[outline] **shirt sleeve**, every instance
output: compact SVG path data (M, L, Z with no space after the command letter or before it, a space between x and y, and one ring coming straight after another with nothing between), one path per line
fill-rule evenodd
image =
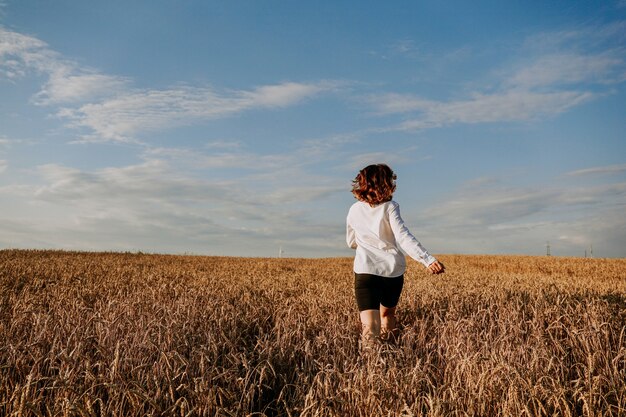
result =
M392 205L389 214L389 222L397 243L409 256L427 267L437 260L434 257L428 253L426 249L421 244L411 233L404 223L400 213L399 205L397 203Z
M346 224L346 242L349 248L356 249L357 247L354 229L352 228L348 222Z

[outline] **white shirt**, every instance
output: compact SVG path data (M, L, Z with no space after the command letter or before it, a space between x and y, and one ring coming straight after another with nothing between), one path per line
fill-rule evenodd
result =
M387 277L397 277L403 274L406 269L405 255L401 252L400 248L406 252L409 256L427 266L436 261L409 231L400 215L399 205L394 201L389 201L372 207L367 203L358 201L350 207L347 217L347 231L346 240L349 247L357 249L354 261L354 273L372 274Z

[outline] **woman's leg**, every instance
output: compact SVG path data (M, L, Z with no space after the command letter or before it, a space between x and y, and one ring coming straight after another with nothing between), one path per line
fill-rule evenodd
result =
M381 339L392 341L396 341L398 334L397 322L395 314L396 306L398 302L403 288L404 276L402 276L391 278L384 278L383 282L380 309L381 331Z
M355 273L355 295L359 312L362 328L362 340L364 344L370 346L376 342L379 338L380 334L381 319L379 310L381 289L380 284L381 277L369 274L361 274Z
M362 341L366 344L370 345L376 342L380 336L381 326L381 318L379 310L371 309L369 310L365 310L360 312L360 317L362 325Z
M380 307L380 335L381 339L386 340L394 340L397 336L397 322L395 314L396 307L386 307L382 305Z

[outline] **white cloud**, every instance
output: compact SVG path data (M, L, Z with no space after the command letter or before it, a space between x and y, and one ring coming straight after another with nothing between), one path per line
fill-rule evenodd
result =
M41 199L52 201L65 202L75 200L93 201L107 207L112 207L123 201L133 201L139 205L148 204L153 199L160 200L159 196L164 196L163 200L175 198L181 201L204 201L217 192L225 199L229 198L228 183L212 182L197 180L193 181L186 177L171 170L165 161L153 159L140 164L117 168L107 168L92 172L80 170L56 164L47 164L39 167L39 173L47 185L37 188L35 196Z
M610 94L607 85L626 81L626 62L623 44L626 21L600 27L541 34L529 38L521 51L517 53L517 65L496 73L489 85L459 97L448 100L436 100L413 94L381 94L368 97L364 100L380 116L399 114L404 115L404 121L381 131L396 130L417 130L441 127L457 123L471 124L478 123L515 122L539 119L559 114L601 96Z
M334 163L340 169L344 167L345 161L351 158L351 152L340 149L346 142L350 142L354 139L332 137L325 140L305 141L297 147L275 153L254 152L240 144L233 148L217 147L209 147L203 150L199 149L164 147L146 147L141 156L146 159L157 159L165 161L181 170L192 170L210 172L211 178L220 178L224 171L229 178L233 172L225 170L237 170L237 179L257 191L247 195L256 195L254 199L271 205L280 200L277 195L295 195L303 202L314 199L313 194L320 195L328 192L332 193L340 188L334 178L325 173L317 173L320 164ZM313 192L302 192L304 188L317 191Z
M50 74L48 81L34 98L36 103L42 105L47 105L63 103L73 103L93 99L97 97L104 97L114 95L122 91L129 85L129 81L121 77L116 77L95 73L82 73L74 74L65 69L61 69Z
M204 148L209 149L237 149L242 147L242 143L237 140L225 140L211 140L204 144Z
M519 55L520 59L517 68L512 68L512 75L504 83L510 87L527 88L546 86L563 87L569 84L613 84L625 81L626 64L624 42L626 38L626 21L616 21L603 25L580 26L575 29L541 33L528 37L520 49Z
M0 160L0 173L3 173L8 167L8 162L5 160Z
M487 190L480 187L470 187L448 201L430 208L428 218L432 218L435 223L440 222L450 227L477 225L491 226L504 224L545 210L557 203L562 197L561 192L549 190L535 189L519 189L515 188L505 189L495 189L491 187Z
M39 167L38 172L43 181L43 185L1 190L5 194L29 195L30 204L46 207L45 214L39 214L33 218L51 230L63 228L75 236L80 235L84 239L90 236L91 243L88 247L113 245L115 240L134 241L136 235L151 236L155 241L159 240L159 233L165 233L180 238L186 235L197 236L202 233L210 234L224 233L233 227L220 220L229 212L238 213L237 207L248 204L245 195L238 196L230 181L202 180L172 169L168 163L158 160L148 160L140 164L89 171L81 170L56 164L48 164ZM101 234L109 236L112 240L99 242Z
M583 235L562 235L558 237L558 240L564 242L578 246L582 248L589 244L590 239L587 237Z
M592 25L576 27L572 29L539 33L528 37L522 46L522 49L527 50L538 55L557 53L564 51L572 51L581 52L600 49L609 50L614 50L623 48L623 42L626 37L626 20L617 20L610 23L599 25Z
M538 57L532 64L520 69L505 82L515 88L531 88L545 86L555 86L567 84L588 83L612 83L624 81L623 72L625 68L623 55L625 51L610 51L599 54L591 54L587 55L572 53L560 53Z
M52 69L53 65L57 58L55 54L47 48L47 44L35 38L7 30L0 26L0 75L9 79L13 79L24 76L30 70L45 72Z
M92 69L81 67L76 63L62 57L48 46L45 42L33 37L4 29L0 26L0 75L12 80L22 77L33 71L48 77L47 81L40 92L35 95L34 99L35 103L42 105L77 102L96 98L109 96L121 91L128 86L128 80L122 77L111 76L102 74Z
M389 51L390 56L402 56L406 58L411 58L411 59L420 57L420 50L412 39L402 39L395 42L390 46Z
M252 109L271 109L291 106L324 92L336 90L341 84L337 82L323 81L312 83L285 82L280 84L259 86L253 89L218 92L209 87L179 86L167 89L132 89L131 80L125 77L103 74L93 69L81 67L76 63L62 57L39 39L0 28L0 74L10 79L15 79L34 71L48 77L42 88L33 98L35 104L46 106L63 105L56 115L66 120L69 126L86 130L81 141L136 141L136 135L228 116L240 112Z
M207 87L202 88L187 86L182 86L166 90L135 90L100 102L86 104L76 108L64 108L57 114L61 117L67 119L73 128L86 128L97 139L113 141L131 141L136 134L196 123L200 121L225 117L245 110L280 107L292 105L323 92L336 88L336 84L325 82L313 84L302 84L290 82L276 85L262 86L250 91L234 91L227 94L220 94Z
M575 184L564 184L558 187L540 186L525 187L507 186L490 181L473 181L450 197L425 209L421 214L408 215L405 219L417 219L419 234L424 244L447 252L482 253L528 253L545 254L545 242L549 240L553 244L553 254L583 254L585 242L602 245L604 256L626 256L626 218L622 215L626 204L626 183L582 187Z
M367 52L369 55L383 60L387 60L401 58L413 60L419 59L424 60L432 57L432 54L428 54L419 46L416 43L413 39L407 38L403 38L394 41L377 49L373 49Z
M511 223L507 223L488 225L487 229L491 231L508 231L512 233L522 231L548 227L552 223L545 221L540 221L538 222L527 222Z
M329 174L318 172L318 163L332 155L332 146L307 158L305 147L279 154L258 154L242 146L238 148L209 147L204 149L166 148L146 148L141 156L145 161L122 167L98 169L80 169L58 164L40 165L35 172L42 184L15 184L0 188L2 200L15 199L18 210L0 213L8 222L0 218L0 245L19 242L27 246L119 250L137 249L154 251L177 252L191 251L216 254L242 253L272 255L280 243L289 250L291 256L311 256L330 253L328 247L343 249L341 221L321 221L317 215L327 201L340 192L346 193L347 186ZM242 161L252 166L243 168ZM241 172L231 175L235 168ZM39 240L32 244L34 235Z
M305 99L310 98L322 92L336 89L340 85L336 82L329 82L325 81L313 84L307 84L288 82L276 85L261 86L250 92L243 91L236 94L242 97L241 104L244 108L251 107L283 107L297 103Z
M436 101L422 98L421 97L407 94L402 94L390 93L379 96L372 96L367 99L368 103L374 107L377 113L381 115L397 113L406 113L418 111L424 111L442 104Z
M490 226L522 221L526 218L538 214L547 214L551 216L552 211L556 209L557 215L565 207L591 210L595 207L603 207L613 202L626 204L626 183L622 183L584 187L573 186L557 188L550 188L538 186L530 188L506 187L498 187L492 184L484 185L478 184L463 188L454 198L431 208L429 217L439 219L448 225L479 225Z
M393 129L406 130L415 130L440 127L455 123L484 123L525 121L561 113L571 108L594 98L594 93L571 91L548 93L543 93L520 90L510 90L502 93L490 94L475 93L470 99L446 102L427 101L413 96L400 96L396 94L380 97L376 99L380 111L385 113L398 112L407 113L416 111L421 114L417 117L413 117L398 125Z
M597 167L587 168L569 172L565 175L572 176L595 175L615 174L619 174L626 171L626 164L620 164L616 165L613 165Z

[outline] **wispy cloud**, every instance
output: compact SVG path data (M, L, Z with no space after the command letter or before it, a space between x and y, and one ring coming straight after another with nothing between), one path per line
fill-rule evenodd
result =
M235 100L239 101L240 105L245 109L252 107L283 107L295 104L305 99L310 98L322 92L338 89L341 83L330 81L324 81L313 84L307 84L290 82L274 85L261 86L251 91L240 91L235 93Z
M239 140L226 140L220 139L222 140L213 140L209 141L204 144L204 148L209 149L236 149L241 148L242 144Z
M405 130L409 131L441 127L457 123L471 124L476 123L514 122L534 120L559 114L610 92L601 87L626 81L626 62L623 45L615 40L624 26L617 26L613 24L594 31L594 48L582 47L578 42L589 29L557 33L552 41L553 48L532 47L549 34L537 35L527 42L531 56L526 56L511 68L497 73L496 81L481 91L473 91L464 97L448 100L434 100L420 95L391 93L374 95L364 99L380 117L399 113L407 119L386 130Z
M181 170L194 170L209 173L212 178L221 178L223 174L230 178L234 169L237 173L237 182L246 185L240 188L242 193L261 205L269 207L286 203L304 203L345 190L348 183L344 180L337 180L337 173L319 172L319 164L334 166L340 171L344 170L346 161L352 158L351 151L342 148L345 141L335 137L305 141L294 148L272 153L253 151L242 145L234 148L208 148L204 150L166 147L146 147L142 156L147 159L157 159L165 161Z
M426 102L417 98L405 97L396 102L397 95L379 98L379 102L383 110L392 108L396 111L411 112L421 109L421 116L403 122L394 128L400 130L416 130L439 127L455 123L467 123L465 124L522 121L531 120L539 117L561 113L594 97L593 93L585 92L574 92L540 93L525 91L509 91L499 94L486 94L475 93L471 99L447 102Z
M419 57L418 49L415 44L414 40L405 38L397 40L377 50L369 50L369 55L385 60L397 57L414 58Z
M408 58L416 58L420 57L420 53L419 49L414 40L410 39L401 39L391 44L389 48L389 54L393 56L402 56Z
M30 242L37 236L36 246L93 249L187 251L216 254L252 250L256 253L271 255L279 245L284 245L295 256L335 253L341 249L341 218L334 222L323 220L306 205L306 200L316 201L316 209L330 194L347 191L334 179L317 176L303 182L307 175L299 175L296 182L277 176L265 188L249 180L254 177L207 181L164 160L152 158L141 163L122 167L93 170L82 170L56 164L43 165L37 169L44 185L0 188L3 199L18 195L26 197L38 212L45 210L50 215L22 219L18 215L0 222L0 241ZM475 253L543 253L546 240L552 241L553 254L581 252L592 242L600 255L624 256L620 249L626 246L626 220L622 217L626 203L626 183L586 187L568 186L556 188L538 186L522 188L482 179L472 182L449 198L417 214L405 209L404 216L410 227L432 251Z
M318 162L333 158L331 144L311 155L305 154L310 143L297 149L274 154L263 154L251 151L245 145L235 148L210 147L202 149L145 147L141 155L144 161L126 166L100 169L81 169L59 164L47 164L37 167L35 177L40 179L40 184L15 184L0 188L2 199L16 198L46 212L46 216L36 215L31 223L19 221L21 213L27 215L29 208L25 207L10 217L13 227L0 220L0 243L13 236L21 241L36 233L42 241L36 245L46 247L52 244L64 247L132 249L143 248L173 252L187 250L218 254L246 251L271 255L280 243L286 245L293 255L329 254L329 247L343 248L341 220L334 221L322 220L316 215L328 198L337 193L345 193L348 186L329 173L319 172ZM317 201L315 207L310 206L310 201Z
M513 88L530 88L548 86L556 87L562 85L584 83L614 83L624 81L624 51L617 50L596 54L559 53L540 57L531 64L522 68L505 82Z
M13 79L24 76L28 70L43 71L52 70L52 63L56 61L57 55L48 49L46 43L32 37L7 30L0 26L0 76L10 79Z
M505 78L504 86L516 88L532 88L541 87L564 88L568 85L614 84L625 81L626 65L624 41L626 41L626 21L617 21L603 25L580 26L573 29L539 33L528 37L520 49L517 68L513 67L511 75Z
M592 25L580 26L569 29L554 31L537 33L527 37L523 43L522 48L538 56L566 51L581 53L594 50L612 50L623 47L623 41L626 37L626 20L617 20L610 23L599 25Z
M56 164L47 164L38 167L38 172L45 184L41 186L33 187L33 196L41 200L58 203L79 202L83 204L82 208L88 212L93 208L97 208L97 212L119 211L122 207L133 208L149 207L155 202L160 202L159 207L163 209L170 205L185 204L210 200L213 195L219 194L224 201L232 201L237 200L229 190L230 182L222 181L194 180L179 172L173 171L165 161L153 159L142 163L118 168L108 168L92 171L87 171Z
M25 76L31 71L48 77L40 92L37 93L33 99L36 104L45 105L78 102L112 95L126 88L129 81L122 77L113 76L102 74L95 70L82 67L70 60L64 58L52 49L44 42L34 37L11 31L0 26L0 75L12 81Z
M618 174L626 172L626 164L620 164L616 165L613 165L597 167L587 168L569 172L565 175L572 176L600 175L613 174Z
M471 187L462 190L454 197L429 209L427 217L437 224L444 224L448 227L482 226L487 227L515 221L548 209L558 203L563 197L563 191L541 189L497 188L491 187L480 187Z
M441 101L427 100L417 96L410 95L388 94L376 97L371 97L368 101L373 104L378 114L382 115L398 113L413 115L403 122L392 127L387 130L403 130L410 131L435 128L457 123L463 123L467 124L505 122L527 121L563 113L571 108L596 98L598 94L586 91L537 92L525 90L512 89L492 94L474 93L470 98L452 101Z
M35 104L46 105L72 103L91 100L97 97L105 97L114 95L122 91L129 86L130 82L126 78L106 75L95 72L89 72L82 70L78 73L73 73L75 70L67 68L57 70L50 74L48 81L34 97Z
M524 222L527 218L538 214L552 216L567 207L571 209L575 207L589 209L608 205L615 202L626 205L626 183L619 183L585 187L571 186L555 188L537 186L525 188L488 185L470 185L458 192L456 196L431 208L429 216L448 225L454 225L461 226L465 225L490 226L512 222Z
M47 76L47 81L33 98L35 104L43 106L63 106L55 113L71 127L83 130L81 141L136 141L137 134L192 124L205 120L220 118L251 109L273 109L291 106L325 92L333 91L341 87L341 82L323 81L309 83L287 82L271 85L262 85L249 90L218 91L206 86L181 85L166 89L141 89L132 87L132 80L121 76L104 74L96 70L83 67L63 57L37 38L0 28L0 75L12 80L22 77L32 71Z
M145 156L154 157L180 162L198 168L237 168L249 171L271 170L293 165L296 161L293 155L283 154L275 154L263 155L250 152L240 148L231 149L227 151L223 151L200 152L194 149L184 148L158 147L145 149Z
M57 114L68 121L71 127L87 129L85 140L130 141L139 133L159 130L193 124L200 121L220 118L251 109L269 109L290 106L321 93L335 89L338 84L331 82L322 82L311 84L289 82L275 85L262 86L250 91L233 91L226 93L219 93L208 87L181 86L164 90L134 90L99 102L86 104L76 108L63 108Z
M227 221L216 222L212 219L223 219L230 209L246 205L246 199L236 195L235 188L227 181L210 181L194 178L172 169L165 161L149 160L142 163L118 168L111 168L89 171L53 164L41 165L37 171L44 184L0 190L6 194L28 195L32 202L52 208L63 208L66 214L62 219L54 215L55 209L51 209L52 216L38 217L39 221L45 221L48 228L62 227L76 235L88 230L92 233L109 233L105 227L112 224L119 233L123 225L129 229L117 239L133 240L133 234L157 236L159 231L180 236L187 234L197 236L203 233L209 235L228 231ZM98 244L93 238L90 247Z
M521 252L541 254L545 252L545 242L549 240L563 253L583 253L585 246L591 242L604 243L604 256L625 256L623 249L626 244L626 220L623 215L626 204L626 183L608 184L583 187L572 184L563 185L559 187L541 186L518 187L505 185L497 181L476 181L468 184L444 200L425 209L422 213L415 216L424 241L453 252L462 248L464 253L517 253Z

